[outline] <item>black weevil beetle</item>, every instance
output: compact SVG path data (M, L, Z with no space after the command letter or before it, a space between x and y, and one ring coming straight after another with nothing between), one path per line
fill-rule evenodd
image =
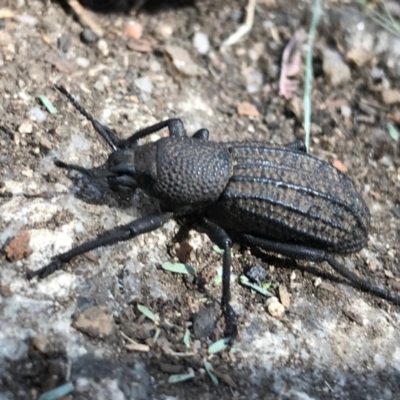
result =
M77 110L91 122L94 128L113 150L105 166L88 170L80 166L67 164L56 160L55 165L68 170L75 170L93 177L106 179L113 190L134 190L139 187L150 196L160 200L162 213L143 217L54 257L50 263L42 268L27 274L28 279L35 277L43 278L60 269L73 258L93 249L127 240L159 228L170 219L190 218L193 223L190 227L206 233L211 240L223 249L223 284L221 304L226 323L226 335L233 340L237 333L235 314L230 304L231 239L291 258L319 262L327 261L332 268L352 282L357 287L399 305L400 298L361 279L336 261L331 254L349 254L359 250L366 245L370 223L369 210L349 178L331 165L306 153L304 142L296 141L281 148L272 147L262 142L242 142L218 143L209 141L209 132L206 128L198 131L189 138L180 119L170 119L138 131L126 140L119 139L113 131L96 120L79 105L63 86L56 86L59 91L67 97ZM153 143L138 145L138 140L167 127L170 135Z

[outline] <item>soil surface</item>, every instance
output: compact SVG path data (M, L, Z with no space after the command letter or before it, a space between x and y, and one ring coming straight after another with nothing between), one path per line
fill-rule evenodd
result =
M400 399L400 307L354 288L326 266L257 254L238 244L233 247L232 305L238 316L239 336L230 349L209 356L208 347L223 336L224 322L219 316L221 255L205 235L192 231L186 243L170 244L179 227L173 220L156 231L113 246L97 249L76 259L46 279L27 281L26 273L46 265L52 257L121 224L158 210L158 204L141 193L115 194L106 183L55 167L54 158L89 168L103 164L111 150L89 124L53 86L62 83L87 111L125 139L137 130L168 118L181 117L189 134L203 127L210 129L211 141L262 140L279 146L305 136L302 124L303 69L294 96L287 100L278 94L282 50L300 28L308 31L312 9L308 2L259 0L252 31L238 43L224 48L220 44L244 22L246 1L198 1L196 7L172 7L151 13L142 10L137 14L88 14L104 34L100 40L84 27L66 5L55 2L1 0L0 5L0 339L0 399L36 399L42 393L58 387L68 390L65 399ZM399 144L393 129L400 129L400 40L367 17L365 13L346 2L330 1L325 4L315 43L310 153L346 172L354 181L372 213L368 245L357 254L335 258L356 274L394 293L400 293L400 173ZM239 276L260 264L280 305L239 283ZM179 260L196 268L196 277L164 271L162 264ZM142 314L137 305L146 306L155 316L153 321ZM219 382L216 386L205 369L210 363ZM170 382L178 374L190 374L185 382ZM204 325L211 325L207 338L201 335ZM153 141L168 134L163 130L149 139ZM53 114L45 99L57 109Z

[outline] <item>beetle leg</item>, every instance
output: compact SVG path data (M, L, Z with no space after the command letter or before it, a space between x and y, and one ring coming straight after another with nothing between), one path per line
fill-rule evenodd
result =
M295 140L295 141L285 144L284 147L289 149L292 150L304 153L307 153L307 149L304 141L299 139Z
M210 133L208 129L203 128L201 129L200 129L193 134L192 138L200 139L206 141L210 140L209 139Z
M135 145L138 140L151 134L160 131L161 129L168 128L171 137L187 137L186 131L182 122L181 119L176 118L172 118L142 129L136 132L131 136L125 140L119 142L119 147L120 149L132 147L130 146Z
M121 241L129 240L145 233L150 232L159 228L165 223L173 217L173 213L158 214L160 215L147 216L136 220L126 225L120 226L111 231L105 233L96 239L84 243L64 253L55 256L49 264L37 270L33 271L27 273L27 278L31 279L36 276L40 279L44 278L58 270L62 269L64 263L68 262L77 256L100 247L111 245Z
M400 305L400 297L396 296L385 290L372 285L371 283L359 277L339 263L336 259L322 250L299 245L289 244L274 241L245 234L244 237L249 244L262 248L264 250L274 252L293 259L300 259L319 263L325 261L339 274L349 280L353 285L355 287L361 290L387 300L397 305Z
M236 315L230 304L230 281L231 259L231 252L232 242L230 238L222 228L205 218L203 218L199 225L211 240L224 250L223 258L222 291L222 296L221 303L224 314L226 325L226 330L225 334L230 337L231 343L237 335Z

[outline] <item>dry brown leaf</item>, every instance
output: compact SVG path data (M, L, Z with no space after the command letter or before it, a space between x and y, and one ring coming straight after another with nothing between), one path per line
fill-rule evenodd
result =
M72 62L64 58L60 58L57 54L53 52L50 52L45 55L45 61L51 64L55 67L61 72L69 74L75 72L75 68Z
M222 381L228 385L236 389L238 389L238 387L237 385L229 375L225 374L214 369L213 368L213 373Z
M294 93L297 89L298 85L298 82L296 78L301 69L302 64L301 53L301 46L305 36L303 31L297 31L292 37L284 49L282 57L281 70L279 82L279 94L287 99L292 98Z
M244 116L250 116L257 117L259 116L259 112L255 106L249 102L243 101L237 106L237 111L239 115Z
M345 173L349 170L348 169L340 160L336 160L333 162L333 166L339 170L340 171L344 173Z

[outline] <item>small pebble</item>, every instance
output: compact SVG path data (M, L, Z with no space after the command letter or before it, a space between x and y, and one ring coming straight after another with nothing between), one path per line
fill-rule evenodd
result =
M194 46L198 52L198 53L203 54L207 54L210 48L210 45L209 40L207 35L201 32L196 32L193 38L193 42Z
M95 89L100 92L103 92L105 88L104 84L101 80L97 80L94 84L94 89Z
M245 75L246 81L246 89L248 93L255 93L259 91L260 90L263 83L263 76L260 70L256 69L252 69Z
M265 269L260 265L256 264L250 268L246 273L246 276L251 280L256 283L260 284L266 279L267 273Z
M141 78L137 78L134 82L135 84L142 92L150 94L152 91L152 83L149 77L142 77Z
M172 25L167 24L163 23L163 24L158 25L155 31L161 38L166 39L170 37L173 33L174 30Z
M87 44L96 43L99 39L99 38L91 29L87 28L86 28L81 32L80 37L82 42Z
M377 80L383 79L384 73L382 69L377 67L373 67L371 70L371 75L372 79Z
M67 52L71 44L71 37L69 33L64 32L58 39L57 41L57 45L59 49L60 50L64 53L68 53Z
M149 67L150 71L154 72L158 72L161 71L162 67L161 69L161 64L156 60L152 60L151 62L150 60Z
M76 62L77 65L82 68L88 68L90 64L90 60L88 58L82 57L77 57Z
M314 280L314 286L317 287L321 285L322 281L322 279L318 277Z
M37 350L40 353L46 353L46 351L49 347L49 345L48 341L46 337L42 335L37 335L32 338L32 344L33 348Z
M285 312L285 307L280 303L278 302L274 302L268 305L268 311L272 317L280 319L284 314Z
M113 333L114 327L114 320L112 314L104 307L97 306L93 306L76 315L76 319L73 323L74 328L95 338L101 338L109 336Z
M0 282L0 296L1 296L5 298L11 297L13 294L10 288L7 284Z
M126 37L136 40L139 40L142 36L143 30L143 26L140 24L134 21L129 21L125 27L124 33Z
M201 338L209 336L214 330L220 311L219 305L215 303L210 306L197 312L193 316L193 333L196 338Z
M400 91L399 91L395 89L386 89L382 91L382 98L383 102L387 105L391 105L393 104L400 103Z
M19 132L27 134L32 133L33 128L32 123L30 120L24 120L20 125L18 129Z
M343 117L347 119L351 117L351 109L348 105L345 105L341 106L341 113Z
M42 136L40 139L39 143L41 147L47 150L51 150L52 149L52 145L50 141L45 137Z
M24 14L20 15L16 15L15 17L15 20L21 23L29 26L33 26L37 25L38 21L39 20L35 17L30 15Z
M272 296L268 298L265 303L266 305L267 306L268 306L273 303L279 302L279 300L276 296Z
M106 57L109 55L109 50L107 42L104 39L100 39L98 43L98 48L103 56Z
M351 78L351 73L350 69L343 59L341 55L337 51L330 49L325 49L323 53L323 69L326 77L331 85L336 86L348 82Z
M38 107L34 107L30 109L27 114L29 118L36 120L38 122L43 122L45 121L47 117L45 113Z

